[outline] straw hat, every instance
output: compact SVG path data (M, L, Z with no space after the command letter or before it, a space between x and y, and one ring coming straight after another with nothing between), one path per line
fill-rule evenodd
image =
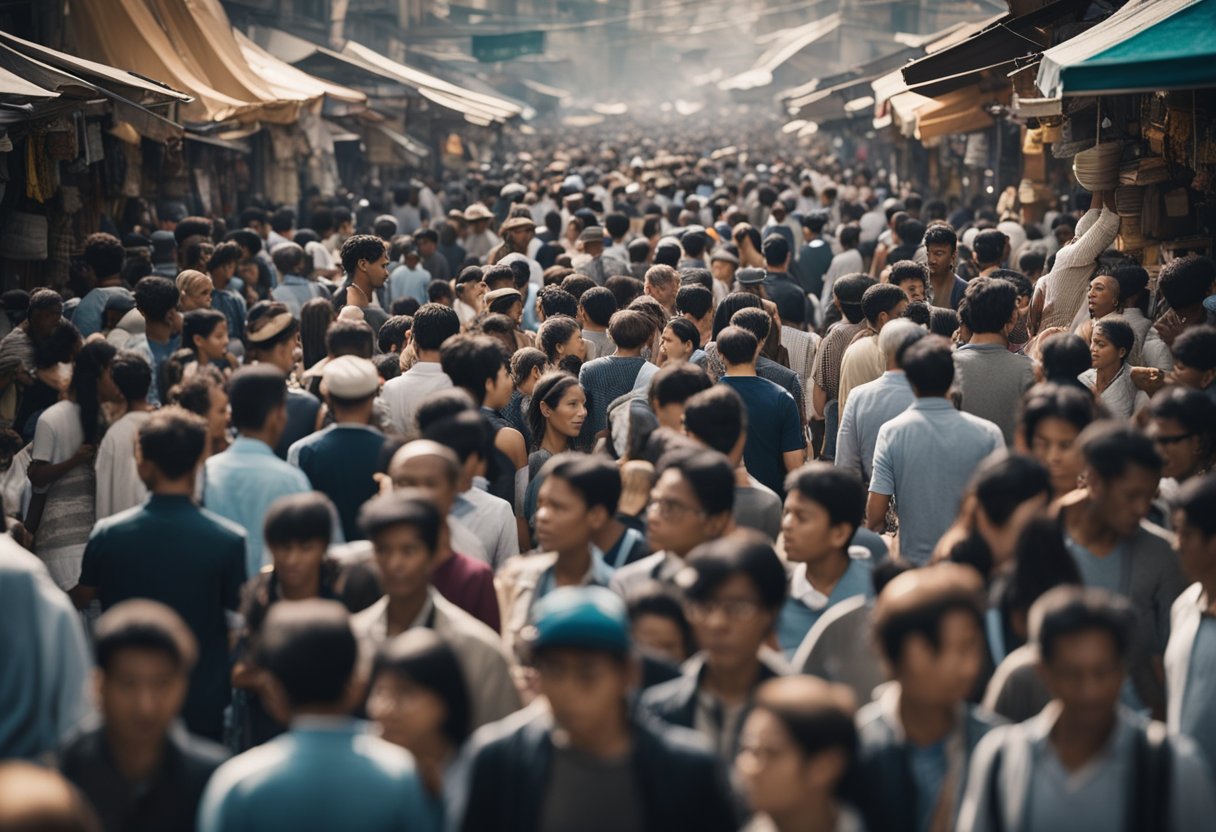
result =
M468 207L464 213L464 219L469 222L493 219L493 215L482 203L475 203Z
M1074 175L1081 186L1091 191L1106 190L1116 187L1119 179L1119 161L1124 147L1121 142L1107 142L1077 153L1074 159Z

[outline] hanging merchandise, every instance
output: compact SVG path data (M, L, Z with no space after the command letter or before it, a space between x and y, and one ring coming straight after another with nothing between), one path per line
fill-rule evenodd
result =
M50 164L45 151L45 133L35 132L27 136L26 143L26 197L40 203L45 203L54 193L51 176Z
M105 155L100 123L96 121L87 121L84 126L84 159L90 165L105 159Z
M966 167L987 167L989 156L989 142L988 135L985 131L968 134L966 138L966 147L963 162Z
M17 261L41 261L46 259L48 254L48 229L47 218L43 215L18 211L14 211L7 214L0 226L0 247L6 259Z

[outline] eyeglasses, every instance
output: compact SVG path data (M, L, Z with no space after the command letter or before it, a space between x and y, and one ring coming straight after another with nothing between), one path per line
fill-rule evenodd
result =
M689 603L689 618L700 621L706 621L716 612L721 612L729 621L740 623L752 620L762 612L762 606L756 602L745 600L727 600L725 601L698 601Z
M1157 435L1152 437L1152 441L1156 444L1164 446L1168 446L1182 442L1194 436L1192 433L1186 433L1174 435Z
M690 513L704 514L704 510L670 499L653 499L647 507L648 512L656 513L661 516L673 519L681 518Z

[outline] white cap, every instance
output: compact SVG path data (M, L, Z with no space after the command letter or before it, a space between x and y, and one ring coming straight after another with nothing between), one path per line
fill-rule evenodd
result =
M376 393L380 385L379 374L375 366L370 360L347 354L334 359L327 364L322 374L322 386L326 394L345 399L363 399Z

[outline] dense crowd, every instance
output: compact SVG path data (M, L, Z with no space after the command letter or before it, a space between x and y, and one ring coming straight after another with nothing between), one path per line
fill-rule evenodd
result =
M0 327L0 496L10 533L0 538L0 758L0 802L0 829L701 830L1200 830L1216 809L1216 273L1212 259L1181 255L1151 272L1113 247L1121 226L1111 193L1077 193L1030 222L1012 190L994 199L935 198L824 145L789 156L763 143L716 148L685 134L664 145L632 134L584 141L541 135L471 175L283 206L254 204L227 218L196 217L174 202L88 240L67 291L5 292Z

